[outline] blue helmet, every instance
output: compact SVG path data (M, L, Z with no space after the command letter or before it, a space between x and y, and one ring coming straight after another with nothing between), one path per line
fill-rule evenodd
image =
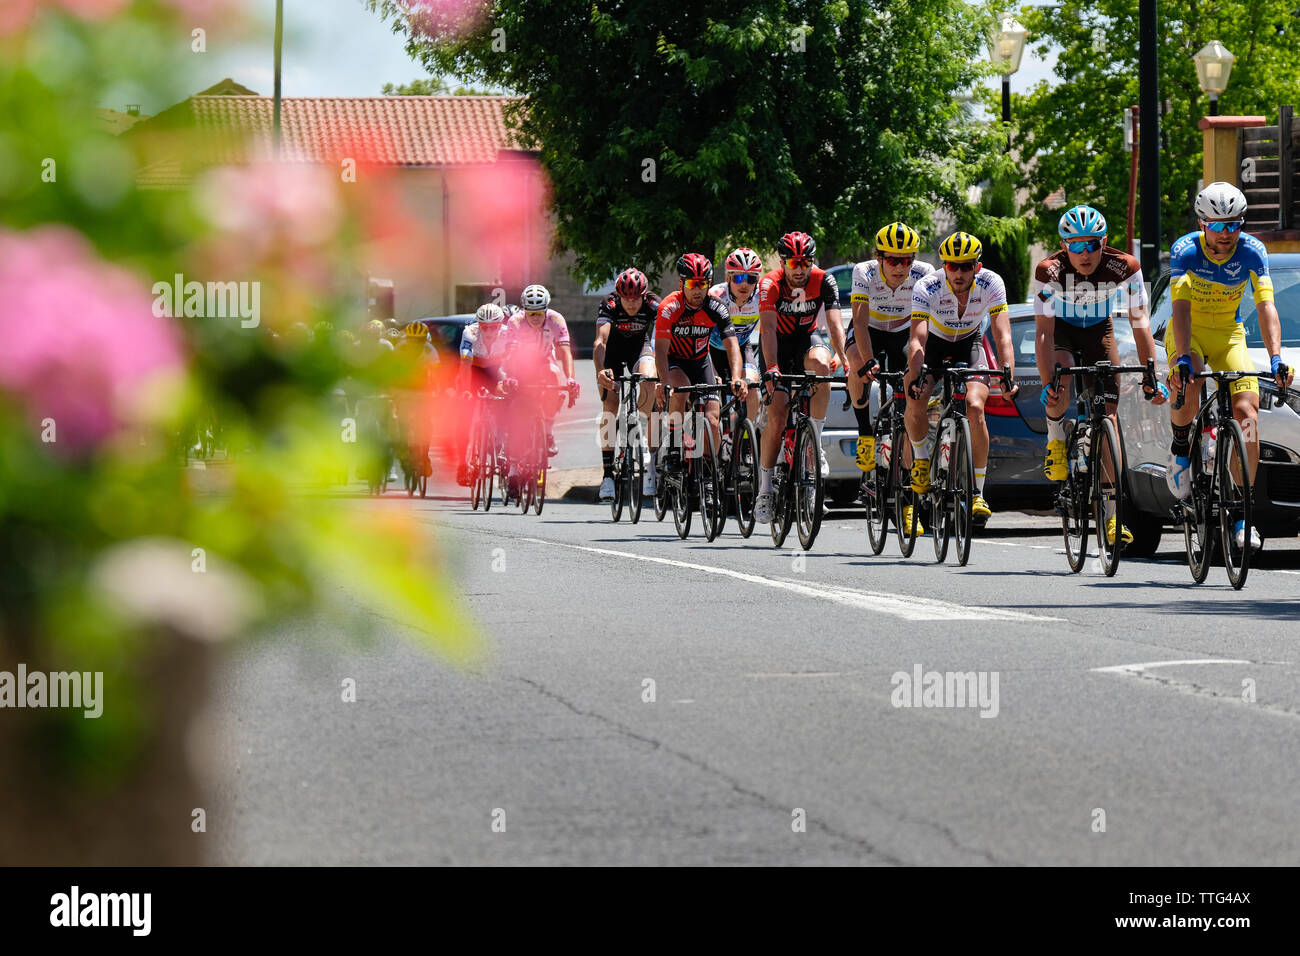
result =
M1058 232L1063 241L1083 236L1105 237L1107 233L1107 222L1100 212L1088 205L1077 205L1066 212L1059 221Z

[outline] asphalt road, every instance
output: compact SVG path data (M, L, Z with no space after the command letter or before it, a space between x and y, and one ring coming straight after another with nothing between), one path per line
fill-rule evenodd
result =
M473 672L459 671L415 648L410 631L386 621L370 645L350 644L342 618L304 623L240 650L223 673L214 702L224 779L209 828L215 861L262 864L914 864L1295 865L1300 859L1296 806L1300 783L1300 672L1296 659L1300 551L1295 542L1271 543L1242 592L1232 592L1220 567L1194 587L1172 536L1154 561L1124 561L1116 578L1069 574L1052 519L996 514L966 568L935 565L928 537L903 561L892 541L880 557L867 556L864 523L852 515L831 514L813 551L775 550L766 534L680 541L668 521L613 525L606 506L554 502L540 518L501 510L476 514L446 486L444 499L332 500L324 506L407 511L441 543L458 598L486 636L491 656ZM973 673L974 700L913 690L903 681L932 672ZM357 680L357 702L339 700L343 677Z

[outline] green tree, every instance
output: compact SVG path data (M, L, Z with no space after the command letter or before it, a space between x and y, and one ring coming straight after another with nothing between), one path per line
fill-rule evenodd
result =
M1058 48L1055 85L1041 82L1027 94L1013 96L1012 114L1028 144L1026 181L1039 214L1030 224L1035 238L1055 244L1056 213L1046 211L1041 203L1052 190L1064 187L1068 203L1088 202L1103 210L1109 220L1114 244L1122 246L1129 177L1129 155L1123 149L1123 109L1139 102L1138 25L1132 0L1079 0L1056 7L1022 7L1020 14L1039 53ZM1255 114L1276 117L1278 105L1295 104L1300 95L1300 25L1294 0L1184 0L1177 4L1162 4L1159 28L1160 94L1172 107L1161 119L1162 235L1164 245L1195 226L1191 207L1202 172L1202 135L1196 124L1209 110L1208 98L1199 90L1192 57L1208 42L1218 38L1237 57L1227 90L1220 99L1221 114Z
M409 95L436 96L492 95L489 90L457 85L454 89L444 77L426 77L417 79L401 85L386 82L381 89L381 93L386 96Z
M974 123L958 97L982 76L984 15L960 0L921 0L901 5L878 0L739 0L706 5L643 0L499 0L488 18L459 33L416 0L366 0L408 36L407 50L434 75L452 75L527 95L527 107L513 111L512 120L537 148L551 183L557 246L575 252L577 275L596 282L632 262L647 268L662 267L686 249L715 254L724 243L744 241L765 252L785 230L804 229L818 238L824 262L863 252L882 223L902 217L926 234L936 206L965 212L967 187L986 176L991 157L1000 155L987 125Z

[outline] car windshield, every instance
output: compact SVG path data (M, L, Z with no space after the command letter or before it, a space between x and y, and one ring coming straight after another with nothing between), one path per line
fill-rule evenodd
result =
M443 347L458 348L466 323L454 321L430 321L426 323L433 334L434 344Z
M1018 369L1030 369L1035 367L1036 363L1035 343L1036 329L1035 317L1031 314L1026 317L1014 317L1011 321L1011 333L1012 341L1015 352L1015 362Z
M1283 347L1291 348L1300 347L1300 268L1287 268L1270 271L1274 289L1274 298L1280 318ZM1240 305L1240 316L1244 326L1248 346L1252 348L1263 348L1264 344L1260 335L1257 310L1248 286ZM1163 333L1172 314L1172 301L1166 289L1162 294L1153 316L1153 327L1159 340L1163 341Z

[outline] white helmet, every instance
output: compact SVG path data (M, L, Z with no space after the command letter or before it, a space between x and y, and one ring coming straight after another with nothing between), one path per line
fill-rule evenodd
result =
M495 325L501 323L506 318L503 309L494 303L488 303L479 307L475 314L476 321L481 324Z
M1239 188L1229 183L1219 181L1207 185L1196 197L1194 207L1197 217L1202 220L1230 219L1243 217L1248 205L1246 198Z
M521 296L521 304L526 311L540 311L546 309L549 305L551 298L549 291L543 286L539 284L533 284L525 288Z

